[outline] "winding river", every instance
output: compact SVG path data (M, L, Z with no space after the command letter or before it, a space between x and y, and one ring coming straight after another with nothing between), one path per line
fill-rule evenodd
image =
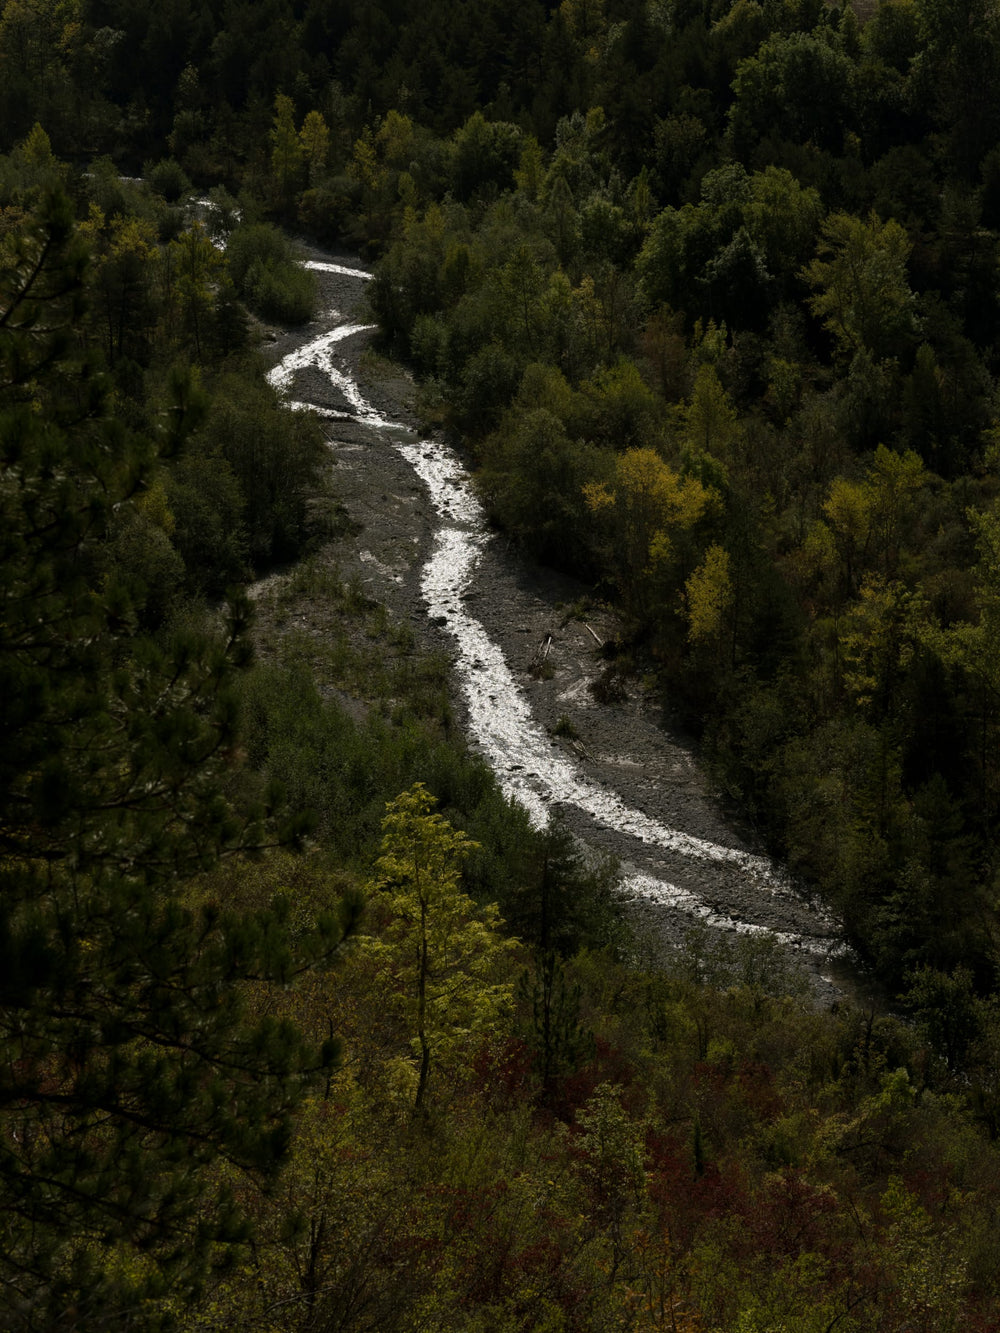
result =
M580 672L597 675L596 633L588 626L550 632L545 649L557 637L565 664L579 667L573 687L551 697L550 708L585 708L595 739L591 746L559 746L540 716L542 696L523 668L512 663L518 631L528 636L555 613L520 579L516 563L489 528L468 473L458 455L439 438L421 438L403 404L386 401L359 383L358 362L374 328L357 316L370 274L349 260L315 254L307 263L317 276L327 313L301 336L279 340L269 378L295 408L313 410L327 421L330 447L339 466L364 469L367 486L385 486L384 501L395 504L404 528L414 507L412 491L422 489L423 507L435 516L429 537L400 536L408 550L393 564L365 550L361 555L384 586L419 579L420 613L444 638L450 651L468 737L492 766L506 794L521 803L540 827L556 812L586 845L615 854L623 868L620 890L634 912L662 938L677 943L696 922L712 932L769 940L798 959L823 1000L858 990L856 969L836 918L800 892L781 868L745 845L713 805L686 750L648 718L600 709L580 686Z

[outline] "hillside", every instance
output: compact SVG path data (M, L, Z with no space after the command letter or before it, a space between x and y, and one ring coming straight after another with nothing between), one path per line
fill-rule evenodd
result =
M592 1330L985 1330L998 1327L997 811L1000 783L997 456L1000 19L990 7L887 0L868 11L789 1L669 7L649 0L429 4L417 15L389 0L160 5L0 2L0 901L0 1307L10 1329ZM361 368L371 400L387 409L409 384L406 422L461 453L511 566L576 592L562 632L599 608L603 657L590 663L602 719L641 700L644 727L662 712L742 831L691 830L767 850L838 920L887 997L886 1007L815 999L768 940L691 933L654 952L621 911L614 866L585 858L563 828L539 829L465 740L446 614L427 624L416 580L375 588L365 553L394 570L393 539L425 553L435 530L406 487L339 493L330 422L349 415L331 377L322 413L293 412L266 373L329 299L289 236L371 265L368 308L380 331ZM556 753L603 749L536 671ZM502 639L515 602L482 613ZM650 800L695 803L662 782ZM341 419L343 450L368 438Z

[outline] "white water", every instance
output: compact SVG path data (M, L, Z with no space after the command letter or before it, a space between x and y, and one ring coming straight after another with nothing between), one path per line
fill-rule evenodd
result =
M489 537L484 514L472 490L470 478L453 452L437 441L394 444L427 486L442 525L420 583L430 613L454 638L458 652L456 668L468 709L471 735L494 769L506 794L522 803L538 827L546 824L552 805L574 806L608 828L633 836L646 845L706 861L732 864L740 869L760 893L790 898L795 896L789 884L782 881L769 860L667 827L625 803L616 793L589 781L574 762L553 750L548 733L533 718L528 700L500 649L461 601ZM644 875L630 875L621 886L631 896L662 902L717 927L752 934L765 934L821 954L830 953L830 941L810 939L738 921L712 910L692 893L669 882Z
M324 272L353 277L358 279L367 281L372 279L372 274L361 269L333 262L315 261L310 260L304 262L303 267L309 270L320 272Z
M766 858L700 838L665 825L627 804L617 793L590 781L577 765L553 748L549 735L533 718L528 700L499 647L461 601L491 536L470 478L455 453L438 440L415 440L409 428L382 415L369 403L337 354L337 345L372 326L342 322L281 360L267 376L274 386L289 392L296 374L307 368L318 369L350 405L350 418L373 430L403 456L426 487L440 522L433 551L422 573L421 588L429 613L454 640L457 653L455 667L468 710L470 737L491 764L505 793L523 804L536 826L544 826L554 806L575 807L603 826L633 837L646 847L726 866L740 874L756 895L801 902L785 876ZM824 958L846 953L845 947L825 935L838 933L835 919L812 908L811 913L821 934L814 936L776 930L718 912L693 892L653 875L634 873L622 880L622 891L632 898L655 902L718 929L764 936ZM309 268L365 279L371 275L341 264L310 262ZM313 407L325 417L345 419L345 414ZM290 406L307 409L312 405L290 398ZM338 312L330 310L327 319L340 320Z

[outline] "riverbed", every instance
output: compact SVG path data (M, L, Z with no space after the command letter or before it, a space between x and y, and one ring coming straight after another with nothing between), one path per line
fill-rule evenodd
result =
M678 948L694 926L721 940L758 939L797 963L822 1003L857 994L860 978L837 919L740 833L726 817L684 739L665 728L661 710L640 680L631 681L619 702L598 703L589 687L602 671L601 645L618 631L613 609L588 601L585 589L568 579L525 563L503 538L490 530L463 459L442 437L422 434L414 406L416 387L403 369L370 354L374 330L364 301L370 275L354 258L309 251L307 261L320 284L322 315L303 331L278 335L269 350L270 378L294 407L316 411L325 422L336 494L351 518L351 534L333 553L340 570L410 625L422 646L446 652L452 664L456 707L470 742L488 760L508 796L521 802L538 825L556 816L594 853L611 853L622 866L620 892L628 913L645 939Z

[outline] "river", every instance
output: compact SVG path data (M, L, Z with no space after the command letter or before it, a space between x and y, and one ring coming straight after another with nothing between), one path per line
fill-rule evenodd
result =
M715 940L760 940L800 966L821 1001L858 996L865 988L838 921L728 823L684 741L670 735L640 684L619 703L598 705L588 687L603 665L598 653L602 637L614 631L613 612L601 607L573 616L566 607L581 590L554 575L529 568L490 529L462 459L442 438L421 436L403 377L372 373L369 349L375 327L364 318L364 293L371 274L350 258L312 252L307 264L316 273L325 313L302 333L281 335L274 345L269 378L295 408L313 410L325 419L338 492L362 529L353 550L355 569L377 598L418 626L424 640L443 645L451 658L460 711L470 742L487 758L506 794L524 805L538 826L557 814L585 846L616 856L622 867L620 891L632 917L649 936L676 947L696 924ZM543 654L546 671L529 671Z

